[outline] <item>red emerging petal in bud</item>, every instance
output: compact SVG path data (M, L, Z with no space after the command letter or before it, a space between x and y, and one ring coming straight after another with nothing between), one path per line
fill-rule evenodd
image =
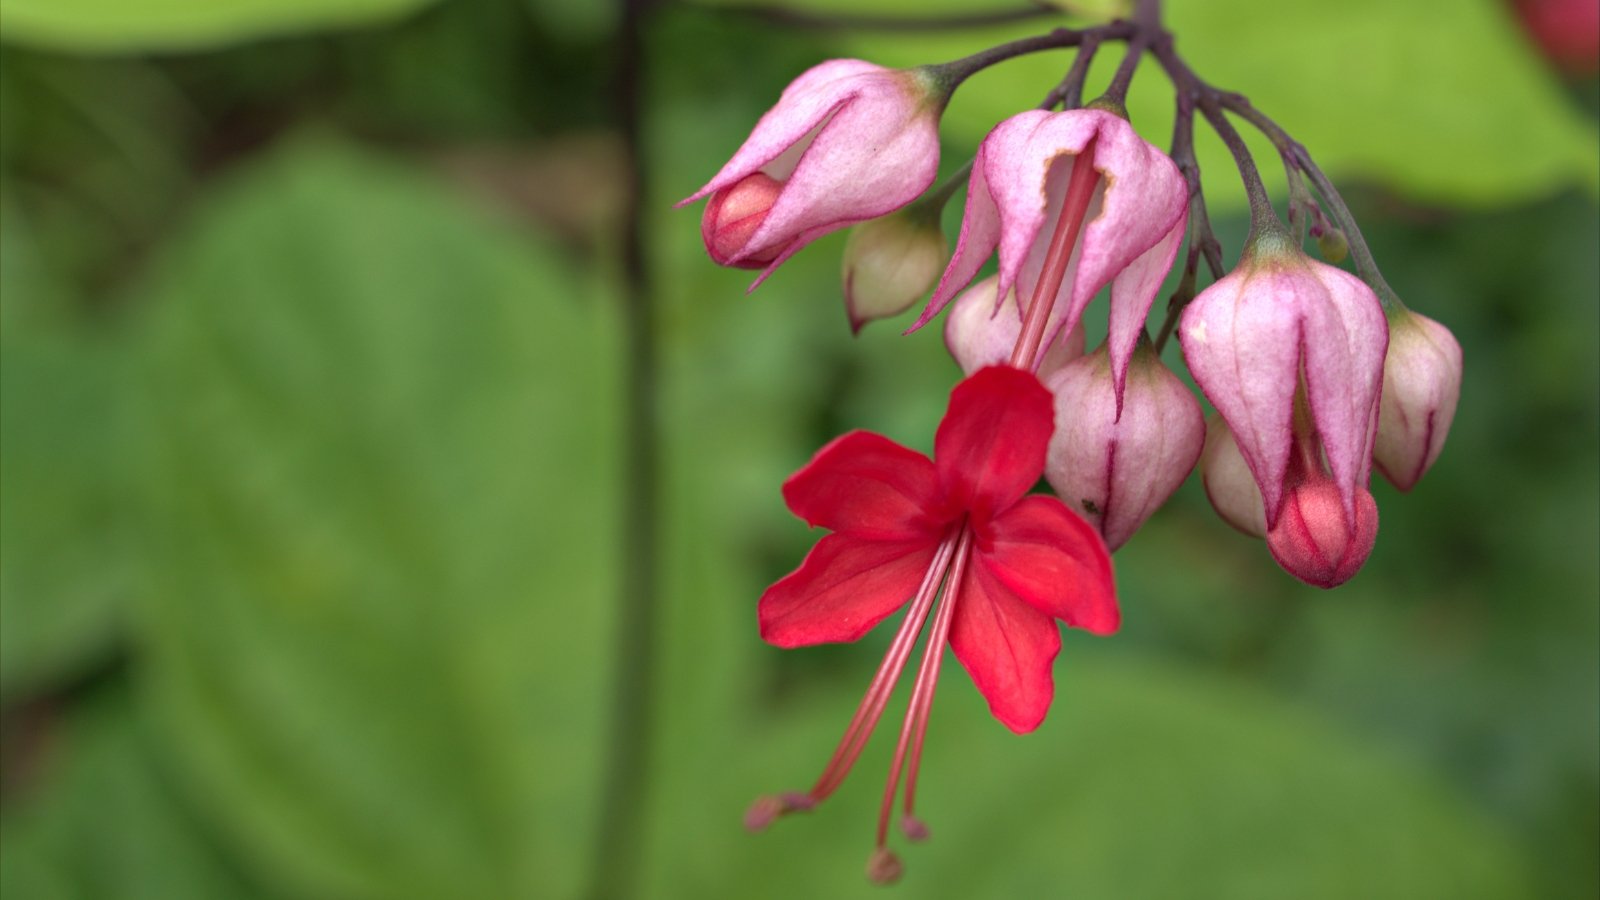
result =
M1274 557L1288 573L1309 584L1323 588L1333 588L1347 581L1361 568L1374 546L1378 523L1378 511L1372 495L1363 488L1357 492L1354 523L1347 517L1340 491L1331 480L1319 479L1301 484L1289 491L1277 523L1267 536L1268 546Z
M745 253L746 246L765 220L782 189L782 183L758 171L735 184L712 195L705 209L702 221L702 236L709 255L719 264L744 268L763 268L778 255L779 249L771 249L756 253Z

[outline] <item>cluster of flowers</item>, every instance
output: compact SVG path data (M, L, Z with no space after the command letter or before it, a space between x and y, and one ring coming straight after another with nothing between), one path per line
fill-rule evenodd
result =
M1190 216L1191 186L1172 159L1137 134L1113 102L1064 111L1030 110L999 123L983 141L972 164L959 238L952 255L937 224L942 201L915 203L935 181L939 154L938 123L950 90L934 69L892 70L854 59L821 63L795 80L726 166L686 203L709 197L701 226L707 251L721 265L762 269L757 284L813 239L856 223L845 254L844 293L852 327L904 311L933 289L914 331L947 308L944 339L967 377L954 390L931 459L875 434L854 431L829 444L783 486L789 509L812 525L830 529L798 569L769 588L758 604L761 635L782 648L857 639L909 601L910 610L834 757L811 792L762 798L746 822L756 829L783 812L808 809L838 787L861 750L930 615L932 624L885 795L870 875L894 879L900 864L884 843L901 773L906 773L902 825L913 839L927 832L911 813L916 771L943 647L947 641L1001 722L1020 734L1040 724L1052 699L1051 665L1061 645L1055 619L1100 635L1115 631L1119 618L1109 553L1126 542L1198 465L1211 502L1226 523L1260 538L1287 573L1327 589L1352 578L1372 549L1379 517L1368 484L1372 463L1400 489L1410 489L1439 455L1459 393L1461 350L1445 327L1377 297L1362 279L1305 255L1286 229L1257 229L1234 270L1195 297L1183 311L1177 331L1188 370L1217 413L1209 419L1181 379L1166 367L1145 332L1149 310L1184 240ZM1082 315L1109 285L1108 337L1100 348L1086 353ZM1027 495L1042 473L1058 496ZM972 283L996 253L999 273Z

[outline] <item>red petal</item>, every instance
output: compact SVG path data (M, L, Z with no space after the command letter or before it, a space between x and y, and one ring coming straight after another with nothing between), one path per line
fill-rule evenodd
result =
M1054 497L1034 496L1025 498L989 523L986 536L980 536L978 560L1008 589L1040 612L1059 618L1071 625L1103 636L1117 631L1120 621L1110 557L1098 532Z
M1030 373L1006 366L992 366L978 371L954 387L947 412L936 433L935 459L940 481L949 501L972 513L978 522L1011 506L1037 482L1042 473L1054 417L1052 394Z
M938 545L928 541L871 541L843 535L827 535L820 540L797 570L770 586L757 605L761 637L773 645L789 648L823 643L856 641L915 594Z
M872 432L854 431L827 444L783 485L783 493L790 510L810 524L852 536L884 540L905 540L936 537L942 529L931 513L938 498L938 483L933 463L920 454Z
M1060 636L1055 622L1011 593L981 564L969 565L955 609L949 641L957 657L989 703L991 714L1016 733L1026 733L1037 727L1044 718L1053 696L1052 663L1060 648Z

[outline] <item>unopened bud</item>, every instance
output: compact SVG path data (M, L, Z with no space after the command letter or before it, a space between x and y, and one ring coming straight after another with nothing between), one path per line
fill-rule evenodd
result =
M1319 253L1327 263L1336 265L1340 263L1348 256L1349 248L1348 240L1344 232L1336 227L1329 227L1317 234L1317 242Z
M902 863L896 854L886 848L881 847L874 850L869 860L866 871L867 876L872 882L885 885L895 883L902 876L904 868Z
M1446 327L1426 317L1404 309L1391 313L1374 459L1379 469L1392 484L1404 491L1410 490L1437 459L1452 423L1459 397L1463 367L1462 348Z
M1363 565L1374 546L1378 523L1378 511L1372 495L1364 488L1357 490L1355 500L1355 521L1349 520L1338 489L1332 481L1322 478L1303 483L1288 491L1276 525L1267 536L1268 549L1284 570L1303 582L1322 588L1333 588L1349 580Z
M1203 485L1210 503L1223 520L1239 531L1253 537L1264 538L1267 534L1266 516L1261 492L1226 422L1216 413L1207 420L1205 442L1200 463Z
M866 322L900 314L925 297L936 283L948 259L948 244L936 220L926 215L903 211L857 225L852 228L843 254L842 283L847 311L853 332L858 332Z
M1118 549L1171 495L1195 467L1205 439L1205 422L1199 403L1178 377L1165 367L1148 343L1137 347L1128 368L1120 416L1107 347L1066 364L1045 382L1055 396L1057 425L1049 445L1045 475L1061 500L1103 534L1108 550Z
M783 184L761 172L755 172L732 185L713 194L707 204L702 219L702 236L708 252L717 264L746 268L763 268L777 256L781 247L754 253L746 253L746 245L761 226L783 189Z
M1015 291L1010 292L1002 303L996 304L998 277L994 275L975 284L956 298L947 313L945 335L946 347L966 375L988 366L1008 364L1021 332L1022 318L1017 308ZM1081 324L1049 346L1036 372L1043 380L1070 361L1084 355L1086 343L1085 333Z

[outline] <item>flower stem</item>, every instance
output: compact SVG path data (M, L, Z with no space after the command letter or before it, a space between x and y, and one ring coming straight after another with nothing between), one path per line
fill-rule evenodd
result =
M1125 107L1127 93L1136 70L1149 43L1148 33L1141 28L1129 42L1126 53L1111 81L1099 101L1115 104L1117 108Z
M1014 9L940 15L914 16L813 12L777 5L712 5L695 3L692 7L723 14L738 15L762 20L775 25L820 30L885 31L915 32L921 31L961 30L1026 21L1038 18L1061 15L1061 10L1045 4L1024 5Z
M1081 30L1059 28L1045 34L1020 39L986 49L970 56L944 63L926 66L928 73L950 94L969 77L984 69L1020 56L1040 51L1079 46L1092 37L1098 43L1110 40L1126 40L1136 32L1135 26L1126 22L1114 22L1109 24Z
M1331 181L1312 159L1308 151L1273 120L1260 112L1244 96L1229 93L1219 95L1221 104L1249 122L1271 140L1284 156L1287 165L1291 164L1307 176L1335 221L1344 232L1349 243L1350 255L1358 275L1371 286L1386 309L1405 308L1397 294L1382 275L1352 213Z
M657 357L655 311L652 304L653 282L647 253L643 200L649 193L643 143L644 21L655 0L619 0L620 16L617 36L616 101L629 185L620 236L623 276L624 386L622 491L620 558L624 563L618 585L610 729L602 785L597 839L586 884L586 896L597 900L633 896L641 851L646 793L645 775L649 767L654 729L653 691L659 574L658 534L660 429L656 411Z
M1048 110L1059 104L1064 109L1075 109L1081 107L1083 88L1088 72L1102 40L1096 35L1087 36L1077 52L1071 65L1061 81L1047 96L1040 108Z
M1186 260L1179 286L1169 299L1165 317L1153 345L1158 355L1168 340L1183 309L1196 295L1198 263L1203 257L1214 282L1224 274L1220 243L1212 230L1201 186L1200 171L1193 142L1194 99L1189 95L1180 91L1177 101L1171 156L1187 182L1190 199Z

